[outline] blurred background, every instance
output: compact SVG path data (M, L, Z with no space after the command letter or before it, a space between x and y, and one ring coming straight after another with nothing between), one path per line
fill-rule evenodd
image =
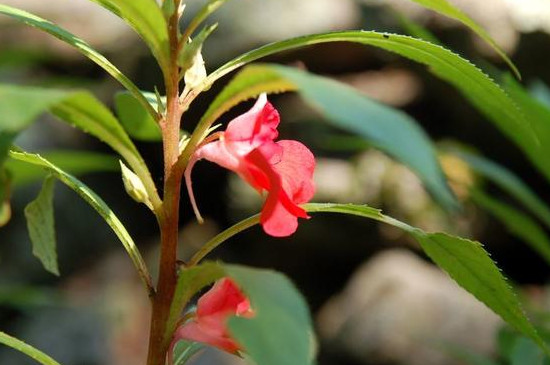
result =
M465 364L462 354L467 351L490 356L498 351L497 334L503 326L497 317L461 289L428 261L413 241L398 231L363 219L344 216L317 215L300 225L298 232L288 239L271 239L256 227L230 240L211 257L230 262L277 269L290 276L307 298L315 319L320 345L318 365ZM69 190L58 184L55 199L60 277L49 275L32 255L23 210L40 189L37 183L15 189L12 200L13 218L7 226L0 229L0 329L25 340L67 365L142 365L146 355L150 305L131 264L113 233L94 211ZM451 232L482 241L499 265L530 302L543 307L547 301L545 286L549 272L547 264L499 223L469 202L467 190L454 186L465 208L461 215L448 217L430 198L415 175L399 163L329 125L294 94L270 97L282 115L281 136L303 141L317 156L315 201L365 203L384 210L388 214L427 230ZM522 176L545 201L550 201L550 190L544 180L514 145L481 116L456 90L429 74L423 67L390 53L360 45L339 43L311 47L282 54L263 61L298 65L349 84L373 98L403 110L415 117L435 142L454 140L468 144ZM406 0L231 0L214 17L220 24L203 51L209 71L242 52L271 41L304 34L346 29L361 29L403 33L410 31L410 19L430 30L446 47L463 56L490 74L506 67L494 53L462 25L422 9ZM0 16L0 82L58 87L87 88L112 107L114 93L122 88L94 64L57 39ZM550 3L546 0L453 0L455 4L481 24L518 65L526 85L550 102L548 55L550 51ZM102 8L85 0L0 0L4 4L19 7L53 21L88 41L145 90L161 87L160 72L147 50L130 28ZM203 161L194 170L195 193L206 223L196 224L185 193L182 203L182 259L188 256L219 231L258 211L262 203L256 193L227 171ZM104 172L81 177L104 198L128 228L153 269L158 252L157 224L148 210L129 199L124 190L116 164ZM20 136L16 143L29 150L72 149L111 153L106 146L45 114L33 127ZM184 117L183 128L190 131L229 76L202 97ZM161 185L161 146L155 143L138 143L138 147L151 166L156 182ZM477 179L468 169L452 159L442 159L446 171L466 182ZM0 364L21 365L34 363L11 350L0 346ZM197 364L239 364L238 360L213 351L196 360ZM189 1L184 20L188 20L205 1ZM251 106L245 103L223 117L225 123Z

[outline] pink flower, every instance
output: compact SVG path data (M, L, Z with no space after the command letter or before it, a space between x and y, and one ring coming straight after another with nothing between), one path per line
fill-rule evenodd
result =
M231 279L225 278L216 282L213 287L198 300L197 306L196 317L192 320L184 324L176 330L170 351L170 356L176 342L180 340L186 340L200 342L214 346L234 354L240 347L231 337L227 328L227 320L233 316L251 317L253 313L250 307L250 303L246 297Z
M225 132L219 133L219 139L199 147L193 156L185 173L186 182L195 214L200 218L191 187L191 171L197 160L206 159L235 172L261 194L264 190L268 192L267 198L261 213L261 223L265 232L273 236L281 237L290 235L296 231L298 225L297 218L310 218L299 205L307 202L313 197L315 189L313 179L315 160L310 150L298 141L288 140L274 141L278 135L277 127L280 121L279 114L267 100L266 94L262 94L252 109L231 121Z

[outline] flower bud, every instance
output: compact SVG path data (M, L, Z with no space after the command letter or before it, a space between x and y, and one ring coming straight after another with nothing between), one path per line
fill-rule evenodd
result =
M187 89L192 89L199 85L206 79L207 75L205 64L201 51L199 50L194 57L192 61L192 64L190 68L186 70L184 77L185 84Z
M153 210L153 207L143 183L140 178L121 161L119 161L120 163L123 181L126 192L137 202L145 204L149 209Z

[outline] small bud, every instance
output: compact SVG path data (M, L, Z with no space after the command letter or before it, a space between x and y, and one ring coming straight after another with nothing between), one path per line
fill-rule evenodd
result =
M126 192L137 202L145 204L149 209L153 210L153 206L149 199L147 192L140 178L121 161L119 161L120 163L123 181Z
M193 59L191 67L185 72L184 78L185 84L187 89L192 89L201 84L206 78L207 74L203 57L201 51L199 50Z

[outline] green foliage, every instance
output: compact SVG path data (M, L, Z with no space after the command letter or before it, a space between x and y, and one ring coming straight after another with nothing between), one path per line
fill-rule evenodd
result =
M428 233L393 218L382 214L380 210L365 205L343 204L328 204L310 203L303 206L309 213L335 213L359 216L391 225L408 233L418 242L429 257L441 268L445 271L461 286L486 305L512 326L522 333L535 341L544 351L548 352L547 346L525 315L517 298L496 265L491 259L480 243L442 233ZM219 245L219 236L226 240L238 233L259 223L259 214L225 230L203 246L213 249ZM207 256L203 251L201 257ZM191 259L194 263L199 261Z
M115 105L117 114L120 121L129 135L135 139L143 141L154 142L161 141L162 138L160 128L156 120L148 113L134 96L127 92L120 92L115 95ZM142 92L143 94L153 107L158 110L158 107L155 94Z
M550 239L538 223L522 212L507 204L501 202L493 198L480 190L471 190L471 196L473 201L498 219L507 227L510 232L530 245L530 247L534 250L550 265Z
M1 331L0 332L0 343L1 343L23 353L28 356L35 360L39 363L45 365L61 365L49 356L45 354L39 350L29 345L24 342L9 335Z
M504 78L504 84L506 89L513 99L520 107L530 125L535 132L537 137L537 143L529 144L521 146L534 164L544 175L550 181L550 145L550 109L545 105L532 96L517 82L509 76Z
M310 365L315 353L315 344L309 311L303 298L293 284L283 275L270 270L253 269L241 266L211 263L207 263L181 271L179 277L174 304L171 310L171 317L177 318L183 308L200 289L223 277L229 277L234 280L250 300L255 315L251 318L244 318L234 317L229 319L229 328L232 335L243 347L248 356L257 364L268 365L288 364L305 365Z
M462 150L453 150L452 153L464 160L472 169L498 186L504 191L511 195L533 214L543 222L550 229L550 208L516 175L504 167L490 160L478 155Z
M47 169L50 173L78 194L100 214L117 236L130 256L144 284L149 291L152 286L151 279L144 261L132 238L118 218L105 202L94 192L87 186L73 176L60 169L39 155L22 152L10 151L10 157L14 159Z
M168 71L170 58L168 30L167 24L161 9L157 4L155 0L134 0L130 1L124 0L90 0L101 5L126 21L142 38L147 44L164 72Z
M75 176L83 175L96 172L119 172L120 170L118 159L112 155L94 152L73 150L49 150L41 154L44 158L60 168L62 170ZM11 172L13 176L13 186L16 187L39 181L45 177L46 173L42 168L33 166L13 159L8 159L5 164L5 168Z
M531 146L538 143L535 133L513 100L503 91L501 87L480 70L469 62L452 52L440 46L421 40L402 35L382 33L371 31L346 31L340 32L326 33L299 37L269 44L246 53L230 61L212 73L205 81L205 88L221 77L246 64L263 57L283 51L321 43L343 41L352 42L374 46L390 51L417 62L426 65L433 74L457 88L463 95L504 133L528 153Z
M517 77L520 78L520 74L517 68L509 58L495 42L485 30L464 13L445 0L411 0L427 8L454 19L460 22L472 30L493 48L509 66Z
M373 101L354 89L343 84L288 67L274 65L262 64L248 66L239 73L216 98L199 123L201 129L212 124L216 118L240 102L263 92L269 93L296 90L324 116L329 123L361 136L377 147L393 156L416 172L443 207L453 210L458 204L448 187L429 139L413 119L400 111Z
M33 248L33 253L41 262L45 269L55 275L59 276L59 271L57 257L53 203L55 180L53 176L49 175L45 179L40 192L36 199L27 205L25 209L25 216L27 221L27 225Z
M527 336L531 338L544 350L548 351L546 344L540 337L533 326L526 317L517 298L495 264L479 242L469 240L448 235L444 233L427 233L416 230L411 233L421 245L426 254L441 268L447 272L457 283L486 305L508 323Z
M114 65L102 55L91 47L88 43L49 21L41 18L35 15L19 9L0 4L0 14L4 14L26 24L44 31L52 35L75 48L84 55L101 67L124 86L148 111L151 115L155 116L157 114L141 94L140 90ZM126 3L133 4L133 1ZM3 152L0 149L0 154Z
M296 85L301 95L309 102L317 108L326 119L334 125L361 136L365 138L376 147L388 153L412 169L426 185L428 189L443 206L449 209L456 209L458 205L447 184L430 141L422 129L407 114L371 100L352 88L340 83L291 68L280 66L270 66L287 80Z
M315 353L312 324L306 302L292 283L284 275L268 270L262 270L230 265L223 265L227 275L234 280L248 297L255 314L253 318L249 319L234 317L229 319L229 330L243 347L245 351L256 364L269 365L290 364L301 365L310 365Z
M133 170L140 178L146 187L154 207L159 207L160 199L157 194L156 189L146 165L130 138L113 114L100 101L87 91L64 91L52 89L16 86L12 85L0 85L0 96L3 96L6 103L13 100L6 108L12 121L0 130L0 141L5 141L0 147L0 153L6 152L16 134L31 123L42 112L49 111L57 117L105 142L125 159ZM4 157L0 154L0 162ZM2 139L2 135L8 137ZM26 105L30 102L31 106Z

